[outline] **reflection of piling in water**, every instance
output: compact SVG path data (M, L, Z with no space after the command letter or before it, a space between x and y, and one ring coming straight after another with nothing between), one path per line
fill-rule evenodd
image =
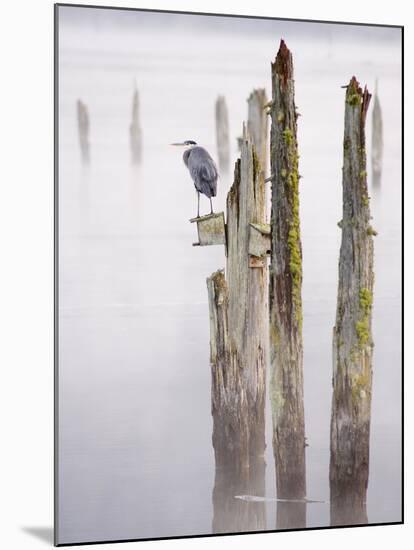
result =
M303 395L302 295L302 257L299 214L299 183L297 135L292 56L282 39L276 59L272 65L271 144L272 199L271 228L271 258L269 295L270 317L270 351L271 369L270 392L273 422L273 442L276 470L277 498L304 498L306 494L304 404Z
M215 108L216 130L216 136L219 165L220 172L228 172L230 163L230 153L229 130L229 125L228 112L225 97L223 96L219 96L216 101Z
M139 102L139 93L136 85L133 96L132 109L132 116L131 123L129 129L130 139L131 159L133 164L138 164L141 162L142 146L142 134L140 125Z
M291 529L298 529L306 527L306 508L307 504L304 502L277 502L276 530Z
M226 277L222 270L212 274L207 281L210 313L210 338L212 386L213 443L217 468L230 466L236 471L241 471L252 466L258 457L263 457L265 448L265 370L268 333L267 312L267 277L266 246L256 252L261 257L249 255L250 234L255 231L250 224L258 224L261 228L265 222L265 186L263 174L248 132L244 127L241 157L236 163L233 184L227 196L227 258Z
M368 483L372 366L372 348L371 317L373 293L373 230L370 225L370 212L367 186L365 140L365 120L371 96L366 89L362 91L354 76L347 87L345 106L345 125L343 147L343 217L339 225L343 231L340 252L336 319L333 334L333 389L331 427L330 485L331 501L331 525L358 523L366 517L366 492Z
M263 458L260 464L256 463L256 467L244 470L236 473L233 468L216 468L213 495L213 516L212 529L213 533L230 533L254 531L262 531L266 529L266 505L264 501L251 501L235 498L240 495L265 496L265 463Z
M78 125L79 137L82 160L85 164L90 162L90 154L89 133L90 125L88 109L86 105L79 98L77 101L77 111Z
M361 485L357 489L356 484L348 485L342 490L337 490L336 496L331 502L330 520L331 526L362 525L368 523L368 519L366 501L366 488Z
M264 173L266 173L268 152L268 117L266 111L266 107L267 101L265 89L255 89L248 98L248 129L254 145Z
M372 114L372 148L371 152L372 172L372 181L374 187L379 187L381 183L383 148L383 130L382 113L378 95L378 81L376 81Z

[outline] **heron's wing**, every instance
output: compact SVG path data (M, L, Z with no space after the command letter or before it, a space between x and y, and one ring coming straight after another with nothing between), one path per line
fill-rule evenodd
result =
M187 165L197 190L205 195L209 198L216 196L218 172L215 164L213 160L206 150L200 147L194 147L191 151L191 153L188 158L188 163Z

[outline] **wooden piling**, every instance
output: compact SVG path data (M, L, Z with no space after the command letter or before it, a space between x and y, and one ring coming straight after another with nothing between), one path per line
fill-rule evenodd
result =
M212 391L213 441L217 468L230 466L237 472L247 468L255 469L255 462L264 462L265 438L265 378L268 332L267 309L267 266L252 269L249 265L249 245L250 223L265 224L265 186L263 174L250 137L244 127L241 155L235 166L234 182L227 196L227 254L226 277L223 271L217 272L207 279L210 314Z
M248 99L248 130L259 159L263 172L266 174L268 158L268 116L266 110L266 106L268 102L266 95L266 91L263 89L255 89L250 95Z
M88 108L79 98L77 101L77 108L78 130L82 161L84 164L88 164L90 160L90 151L89 134L90 124Z
M302 253L299 214L299 185L296 113L294 98L294 81L292 55L282 39L276 59L272 66L271 141L270 155L272 180L271 221L271 260L269 282L270 332L270 393L273 423L273 444L275 460L277 492L278 498L304 498L306 494L305 449L305 433L303 387L302 301Z
M133 164L138 164L141 162L142 148L142 133L140 125L139 98L139 94L136 84L133 95L132 106L132 115L131 122L129 128L130 144L131 156L131 160Z
M373 270L373 231L371 226L366 167L365 136L365 120L371 97L366 88L363 92L354 76L347 87L345 103L345 123L343 147L343 216L341 224L342 236L340 252L336 319L333 331L333 388L331 428L330 485L331 525L345 525L366 522L366 496L369 468L369 446L372 376L372 336L371 325L374 275Z
M373 187L379 187L381 183L383 151L383 131L382 112L378 94L378 82L376 80L372 114L372 130L371 153L372 179Z
M230 159L229 122L227 104L224 96L219 96L216 101L215 108L216 132L216 136L218 156L219 166L220 171L225 173L229 171Z

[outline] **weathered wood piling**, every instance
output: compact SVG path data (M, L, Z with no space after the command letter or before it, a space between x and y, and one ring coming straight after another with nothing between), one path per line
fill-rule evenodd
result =
M365 140L365 121L371 97L366 88L363 92L354 76L346 89L345 108L345 123L343 147L343 216L340 225L342 232L340 255L336 319L333 331L333 388L331 428L330 485L331 525L346 525L366 522L366 496L369 468L369 450L373 346L371 326L374 275L373 270L373 240L367 183Z
M77 101L77 110L78 130L81 153L82 161L84 164L88 164L90 160L90 151L89 134L90 124L88 108L79 98Z
M294 97L294 79L292 55L282 39L275 61L272 65L272 102L270 106L271 122L271 148L270 152L272 183L271 216L271 260L269 281L270 335L270 393L273 423L273 444L275 460L277 492L278 498L304 498L306 493L305 450L305 432L303 386L302 300L302 253L299 214L299 184L296 112Z
M226 276L222 270L212 274L207 280L210 315L212 386L213 442L217 468L232 466L235 473L247 468L255 469L255 462L264 462L265 438L265 379L268 331L267 306L267 266L265 262L258 267L250 267L249 241L250 223L266 224L264 176L248 131L244 127L241 157L236 163L233 184L227 196L227 255Z
M140 123L139 98L139 94L136 84L133 95L132 106L132 115L131 122L129 128L130 144L131 156L131 160L133 164L138 164L141 162L142 148L142 133Z
M228 112L226 101L224 96L219 96L216 101L215 108L216 132L216 137L218 157L220 172L226 173L229 171L230 157L229 121Z
M248 99L248 120L247 127L261 165L263 172L266 173L268 157L268 116L266 110L266 106L268 102L266 95L266 91L263 89L255 89L250 95Z
M376 80L373 104L372 117L372 129L371 152L372 182L374 187L380 187L382 171L383 147L383 131L382 112L378 94L378 81Z
M268 106L265 89L254 89L247 100L248 106L248 110L247 127L250 134L258 156L262 165L264 173L266 173L268 154L268 117L267 108ZM241 151L243 136L236 137L238 150Z

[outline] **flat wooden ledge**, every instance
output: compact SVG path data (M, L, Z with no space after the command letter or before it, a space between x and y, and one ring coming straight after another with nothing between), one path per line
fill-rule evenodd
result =
M190 223L197 223L198 236L199 240L197 243L193 243L193 246L226 245L226 236L224 212L220 212L218 213L214 213L190 219Z

